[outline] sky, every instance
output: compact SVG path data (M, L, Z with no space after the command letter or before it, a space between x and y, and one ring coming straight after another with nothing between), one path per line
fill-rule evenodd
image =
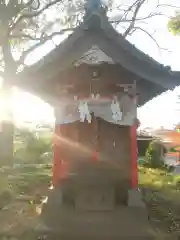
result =
M170 33L168 32L167 25L168 18L163 17L154 17L146 22L140 23L139 27L143 27L151 33L161 47L169 50L159 50L155 43L147 35L142 32L137 32L128 38L129 41L144 52L148 54L156 60L165 65L171 66L172 70L180 70L180 37L175 37ZM158 128L162 126L165 128L172 128L174 124L180 121L180 104L176 104L178 100L177 96L180 92L180 87L178 87L173 91L169 91L164 93L138 109L138 116L140 120L142 128L149 127L154 128ZM50 106L37 97L32 95L17 88L14 88L13 93L13 98L11 103L13 107L13 111L15 123L20 125L27 121L36 123L43 122L54 122L53 110ZM48 43L45 47L39 49L29 57L29 62L33 63L52 49L52 45ZM154 8L153 2L156 0L151 0L148 4L143 7L141 11L141 16L147 16L148 12ZM160 2L166 3L177 4L178 0L163 0ZM174 8L168 8L165 13L169 15L174 15ZM3 107L0 101L0 118L3 118ZM122 29L117 29L121 32Z
M147 36L145 37L143 33L138 33L129 39L130 41L143 51L148 54L156 60L164 65L171 66L172 70L176 70L180 71L180 65L179 61L180 55L180 37L175 37L170 33L168 31L167 27L168 19L163 17L156 17L151 19L148 23L147 29L151 32L151 28L157 30L153 36L161 47L169 50L168 51L164 50L159 51L154 42ZM180 121L180 102L178 105L178 95L180 95L180 87L176 87L173 91L169 91L161 95L154 99L138 110L138 115L142 125L142 128L147 127L158 128L162 126L166 128L172 128L176 123ZM166 14L173 16L174 12L174 8L167 8ZM177 6L178 1L174 0L168 1L160 1L168 4L173 4ZM147 8L150 6L145 6Z

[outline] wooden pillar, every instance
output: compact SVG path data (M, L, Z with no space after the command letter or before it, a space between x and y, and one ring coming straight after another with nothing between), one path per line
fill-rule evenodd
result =
M54 154L53 165L53 179L52 177L53 186L57 186L60 180L65 178L67 177L68 165L66 160L64 159L62 159L61 152L61 132L61 127L63 127L62 125L58 124L55 125L54 135L53 150Z
M131 178L132 188L135 189L137 187L138 183L138 159L137 142L137 138L136 133L137 127L137 123L135 123L130 127L130 131L131 147Z
M13 164L13 160L14 148L13 144L14 136L14 125L13 121L12 104L12 89L10 86L4 85L2 87L2 93L3 93L1 101L2 101L2 110L1 108L2 113L0 133L0 165L9 165Z
M54 155L52 156L54 157L53 160L53 176L52 183L53 181L53 186L56 186L59 180L59 176L60 160L60 151L58 143L58 136L60 131L60 127L57 125L55 125L54 133L53 150Z

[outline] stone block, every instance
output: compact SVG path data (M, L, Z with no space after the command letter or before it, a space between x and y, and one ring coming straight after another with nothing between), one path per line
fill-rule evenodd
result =
M98 186L100 187L94 186L89 186L79 191L78 192L75 201L75 205L76 209L86 210L91 211L109 211L114 209L115 205L115 197L114 190L112 187L108 187Z

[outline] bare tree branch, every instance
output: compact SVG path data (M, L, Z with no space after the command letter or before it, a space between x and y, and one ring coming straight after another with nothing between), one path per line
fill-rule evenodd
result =
M58 36L64 34L64 32L71 31L75 30L73 29L63 29L62 31L58 32L54 32L50 35L46 36L42 38L39 38L39 41L39 42L31 47L25 51L24 50L21 56L17 62L18 65L21 64L25 63L24 62L24 61L28 55L29 54L35 50L39 47L46 43L47 41L52 40L53 37ZM38 39L32 39L34 40L38 40Z
M19 17L12 25L10 29L10 31L14 30L16 27L23 19L28 18L33 18L38 16L44 12L46 10L52 6L62 1L63 0L54 0L48 3L38 11L36 11L32 13L22 14L24 15L19 16Z
M159 4L158 3L157 8L164 7L178 8L180 8L180 6L177 6L169 4Z
M152 13L148 15L148 16L140 18L137 18L133 21L137 22L135 21L141 21L146 20L153 17L158 16L164 16L168 18L170 18L172 17L162 13ZM116 23L114 24L122 23L131 22L134 20L132 19L126 19L122 20L118 19L119 20L113 20L109 22L113 24Z
M140 27L134 27L133 32L132 30L131 35L137 30L139 30L143 32L151 38L158 48L158 50L167 50L167 49L160 47L160 46L156 40L149 32L144 29Z
M65 29L61 29L61 31L59 32L53 32L53 34L49 35L45 35L43 32L40 37L32 36L28 34L14 34L9 37L11 39L20 39L24 40L27 39L25 40L39 41L43 42L48 40L54 37L54 36L61 35L66 32L69 32L74 31L74 28L69 28Z
M124 33L123 35L126 39L127 36L131 31L134 27L137 15L141 7L146 0L140 0L136 5L136 7L133 15L132 20L129 26Z
M116 28L118 24L125 22L127 22L126 19L127 16L129 12L131 12L133 8L139 1L140 0L137 0L130 6L127 5L126 7L128 8L124 9L124 7L122 10L122 6L118 6L117 8L119 11L123 11L124 13L120 18L120 19L114 21L110 21L111 23L116 25ZM128 21L130 22L133 20Z
M136 0L132 5L127 8L127 10L125 10L125 12L121 19L122 20L127 17L127 14L132 11L133 7L134 7L138 4L139 0Z
M31 0L29 0L26 4L25 6L27 7L31 7L33 10L37 10L40 6L40 0L37 0L35 1L37 1L37 6L35 7L34 8L33 3L35 0Z

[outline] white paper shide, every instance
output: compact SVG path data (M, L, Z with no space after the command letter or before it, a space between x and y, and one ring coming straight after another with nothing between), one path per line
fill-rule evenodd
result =
M92 112L95 117L100 117L106 121L121 125L131 125L136 117L136 102L131 98L125 94L119 97L115 96L109 98L101 97L100 94L97 94L98 97L91 95L87 99L78 100L78 98L73 98L72 101L60 101L59 105L55 109L56 124L70 123L78 120L82 122L86 121L91 124L92 118ZM69 111L69 109L73 109L73 111Z

